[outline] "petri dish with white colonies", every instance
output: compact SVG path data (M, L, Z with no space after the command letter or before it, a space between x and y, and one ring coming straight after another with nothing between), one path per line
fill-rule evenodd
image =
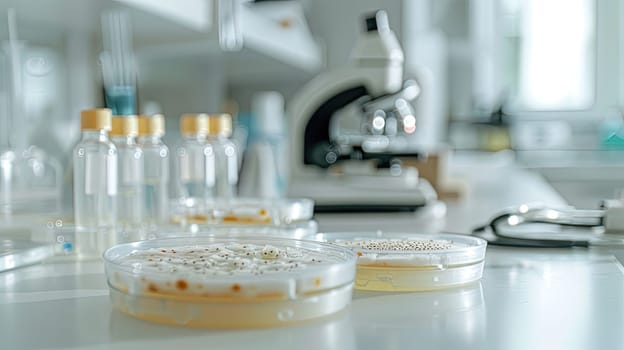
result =
M482 276L487 242L482 239L470 236L451 234L426 234L369 232L357 233L319 233L313 236L315 240L331 243L338 246L350 249L357 255L357 268L355 288L359 290L382 291L421 291L441 289L462 285L480 280Z
M113 306L124 313L140 319L160 323L192 327L215 328L252 328L288 325L327 316L342 310L350 304L355 273L356 253L338 246L316 242L281 238L236 237L232 238L206 237L160 239L124 244L111 248L104 253L105 267Z

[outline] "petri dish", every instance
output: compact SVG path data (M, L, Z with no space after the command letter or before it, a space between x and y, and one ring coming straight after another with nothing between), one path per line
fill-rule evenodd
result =
M487 242L482 239L470 236L451 234L424 234L373 232L360 232L356 233L319 233L313 236L315 240L326 242L350 249L358 255L355 288L359 290L403 292L435 290L463 285L480 280L482 275Z
M15 239L0 239L0 272L2 272L13 269L38 263L54 255L54 246L50 244L35 242L27 240Z
M254 328L290 325L334 314L350 305L356 266L356 254L350 250L334 245L317 242L280 238L234 237L194 237L161 239L117 245L104 252L105 267L112 305L121 312L143 320L172 325L203 328Z
M294 223L312 220L314 209L314 202L309 199L272 199L250 198L226 198L203 200L192 198L174 200L172 207L173 211L171 221L177 224L185 225L192 224L205 224L238 225L244 224L255 225L290 225Z
M180 237L209 236L227 236L231 237L242 236L255 236L278 237L300 239L307 237L316 233L318 229L318 223L314 220L309 220L287 224L276 225L258 224L188 224L181 228L177 225L161 225L155 230L148 233L147 239Z

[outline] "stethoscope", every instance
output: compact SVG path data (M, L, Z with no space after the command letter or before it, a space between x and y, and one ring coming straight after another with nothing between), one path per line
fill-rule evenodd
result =
M536 205L523 204L519 206L503 210L497 214L486 224L473 229L472 234L486 240L491 244L517 247L552 248L603 246L624 246L624 233L611 233L606 231L604 225L605 211L600 209L592 210L583 210L571 208L557 209Z

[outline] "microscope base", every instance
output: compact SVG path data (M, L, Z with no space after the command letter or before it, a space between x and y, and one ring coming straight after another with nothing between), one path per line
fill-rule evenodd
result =
M328 175L315 178L309 178L296 180L290 185L289 196L312 198L315 202L315 212L405 212L414 211L437 199L436 192L428 181L421 178L415 183L405 183L402 178L379 176L374 178L374 183L369 176L337 176Z

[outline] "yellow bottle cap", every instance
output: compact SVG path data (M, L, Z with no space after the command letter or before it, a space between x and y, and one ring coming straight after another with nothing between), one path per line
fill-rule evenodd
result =
M94 131L99 130L111 131L111 125L112 113L110 109L104 108L100 108L98 109L90 109L81 111L81 130L90 130Z
M138 117L134 116L116 116L112 117L112 128L110 132L111 136L138 136Z
M200 114L186 114L182 115L180 123L180 131L183 136L193 135L198 134L203 135L207 135L209 130L208 118L208 114L198 113Z
M163 114L157 114L152 116L148 116L142 115L138 117L138 128L139 136L151 136L149 135L163 136L165 133L165 122Z
M221 135L229 138L232 134L232 120L231 115L224 113L222 114L213 114L209 115L209 135Z

